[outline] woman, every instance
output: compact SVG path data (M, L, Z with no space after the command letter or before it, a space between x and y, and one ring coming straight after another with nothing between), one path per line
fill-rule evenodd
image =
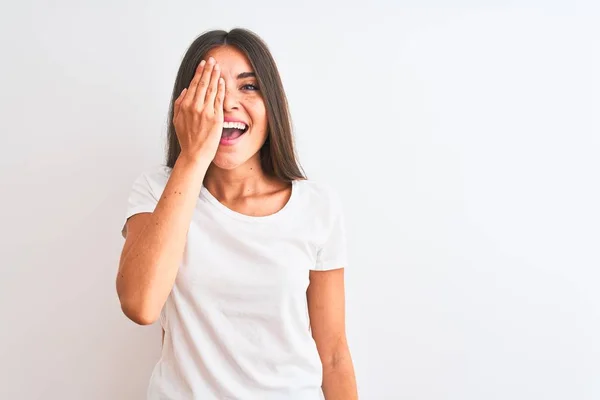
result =
M167 165L142 174L134 183L129 199L126 225L122 228L125 240L116 284L123 312L134 322L144 325L160 320L163 331L162 355L154 370L148 389L148 399L318 400L322 389L326 400L355 400L357 396L353 367L345 333L343 269L347 260L342 210L335 193L327 186L306 180L296 160L287 103L275 62L264 42L249 30L235 29L229 32L213 30L197 38L188 49L177 74L170 111Z

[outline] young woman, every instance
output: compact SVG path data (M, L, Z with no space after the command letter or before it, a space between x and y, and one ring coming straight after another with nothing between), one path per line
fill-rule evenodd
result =
M237 29L230 31L212 31L199 36L188 49L176 77L170 111L167 164L141 174L135 182L130 195L123 235L125 239L116 285L123 312L134 322L144 325L160 320L163 331L162 356L152 372L147 399L317 400L324 394L326 400L351 400L357 398L355 378L345 332L344 268L346 264L346 246L342 208L334 191L325 185L305 179L297 162L286 98L275 62L263 41L249 30Z

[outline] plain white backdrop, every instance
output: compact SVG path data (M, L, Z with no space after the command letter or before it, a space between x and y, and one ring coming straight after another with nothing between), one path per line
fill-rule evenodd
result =
M122 241L120 234L131 181L142 171L163 161L168 102L177 69L188 44L206 29L251 28L267 41L278 63L289 98L300 157L310 178L331 183L341 194L347 216L351 263L347 270L347 326L362 400L590 400L600 398L600 183L600 35L598 10L588 2L465 2L350 2L214 1L31 1L3 4L1 15L0 111L2 115L1 169L0 390L1 399L120 400L142 399L160 347L159 327L139 327L122 316L114 284Z

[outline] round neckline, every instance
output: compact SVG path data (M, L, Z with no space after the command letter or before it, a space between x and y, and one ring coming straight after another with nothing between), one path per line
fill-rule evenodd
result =
M280 210L272 214L264 216L253 216L240 213L231 209L222 203L202 184L200 192L201 196L205 198L209 202L216 208L223 213L231 217L242 221L251 222L267 222L284 216L289 210L293 202L297 196L297 180L291 180L291 193L288 200Z

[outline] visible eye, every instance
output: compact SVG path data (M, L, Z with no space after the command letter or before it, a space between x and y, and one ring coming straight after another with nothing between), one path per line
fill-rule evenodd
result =
M251 84L245 84L247 85L243 85L242 88L244 90L258 91L259 90L258 86Z

